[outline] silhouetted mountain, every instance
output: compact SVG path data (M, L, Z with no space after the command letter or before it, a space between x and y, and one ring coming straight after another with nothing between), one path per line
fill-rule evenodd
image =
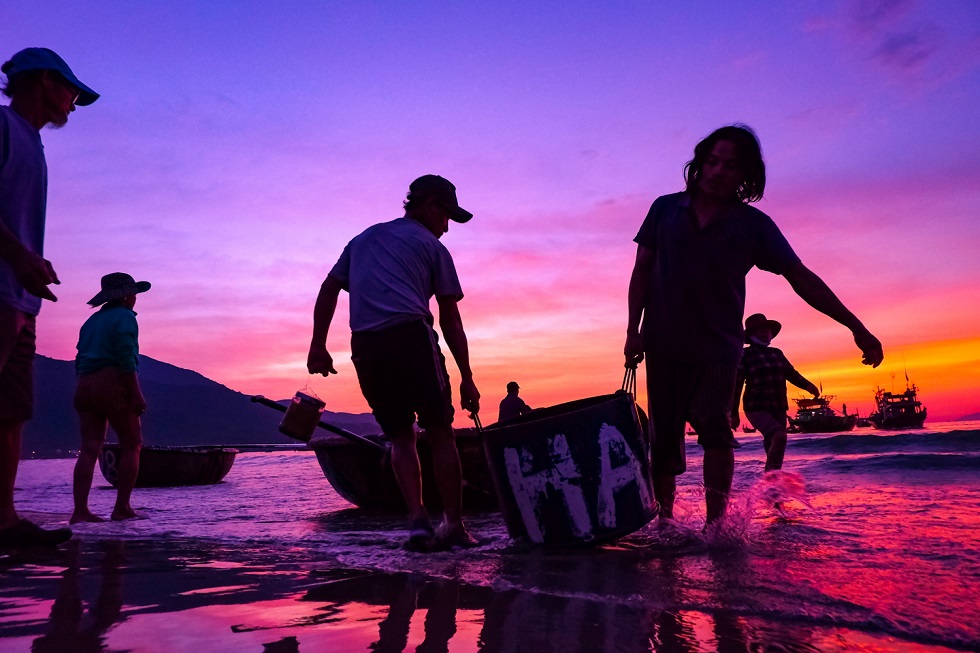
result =
M142 420L145 444L163 446L232 444L297 444L294 440L279 433L277 428L283 413L251 402L249 396L230 389L193 371L176 367L145 356L140 356L139 378L148 406ZM45 457L75 455L79 447L78 420L72 404L75 381L74 362L58 360L38 355L35 361L36 402L34 419L25 426L23 457ZM326 413L322 416L324 421L359 434L379 433L380 429L371 414ZM110 427L108 441L116 441Z
M980 412L966 415L959 418L954 421L963 421L980 420Z

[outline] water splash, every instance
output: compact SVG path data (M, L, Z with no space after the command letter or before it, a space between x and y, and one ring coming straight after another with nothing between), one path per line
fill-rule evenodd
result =
M786 506L791 502L799 502L806 510L813 511L813 507L809 500L804 477L800 474L781 470L767 472L745 492L731 498L724 517L706 529L706 533L709 544L719 546L733 546L752 540L761 528L759 518L774 513L779 519L787 519L794 516Z
M753 485L745 495L746 504L755 505L760 511L778 504L782 506L790 500L798 501L809 510L814 510L809 500L804 477L801 474L780 470L766 472L757 483Z
M746 491L731 496L725 516L707 526L704 510L704 489L702 485L693 486L676 499L672 519L661 519L627 538L623 543L626 548L637 548L694 551L704 549L729 549L740 548L755 540L767 523L762 518L773 515L782 520L798 518L798 512L793 510L799 504L807 511L814 511L809 499L804 477L797 473L779 470L767 472Z

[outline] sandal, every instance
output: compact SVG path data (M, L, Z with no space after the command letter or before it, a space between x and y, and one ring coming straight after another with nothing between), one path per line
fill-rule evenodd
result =
M56 546L71 538L73 532L68 528L44 529L26 519L22 519L12 525L0 531L0 547Z

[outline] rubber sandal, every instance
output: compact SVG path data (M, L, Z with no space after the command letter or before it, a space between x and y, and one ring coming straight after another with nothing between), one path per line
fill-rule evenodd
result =
M9 527L0 530L0 547L56 546L71 538L73 532L68 528L44 529L25 519L22 519Z

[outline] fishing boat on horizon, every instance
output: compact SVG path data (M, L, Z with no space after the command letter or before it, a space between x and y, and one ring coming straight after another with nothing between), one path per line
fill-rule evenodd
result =
M814 398L797 398L792 400L797 404L798 409L795 417L788 418L793 432L810 433L824 433L843 432L853 430L857 422L857 415L840 414L829 405L836 397L832 395L821 395Z
M901 393L888 392L877 386L875 394L876 411L870 414L868 419L879 429L897 429L922 428L927 415L927 410L917 398L918 387L914 383L907 386L905 391Z

